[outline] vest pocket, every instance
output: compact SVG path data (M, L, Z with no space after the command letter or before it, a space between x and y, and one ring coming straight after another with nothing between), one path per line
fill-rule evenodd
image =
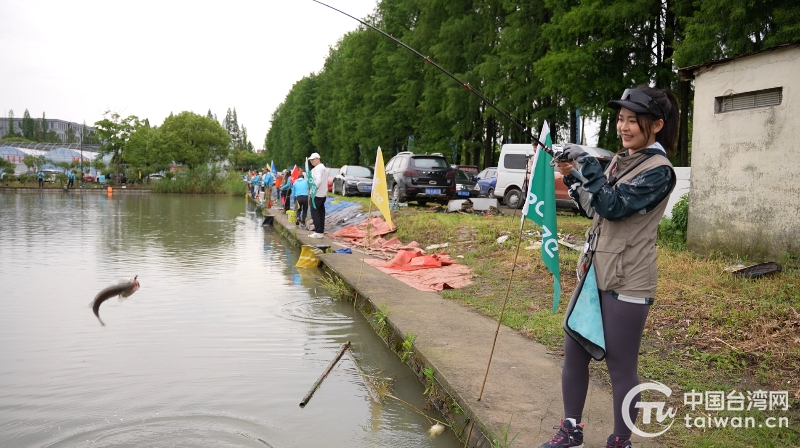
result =
M620 286L625 285L624 264L623 256L626 245L626 239L605 236L601 234L599 237L594 260L597 275L598 287L602 290L612 290Z

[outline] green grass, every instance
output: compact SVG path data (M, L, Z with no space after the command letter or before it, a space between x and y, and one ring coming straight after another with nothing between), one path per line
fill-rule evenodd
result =
M671 238L659 244L659 289L643 335L639 372L642 381L656 380L673 388L670 405L678 409L678 416L684 416L683 393L693 390L710 391L788 390L792 401L792 410L778 413L766 413L762 418L788 416L791 424L790 429L687 429L680 420L658 441L667 446L800 446L800 435L796 430L800 415L800 305L800 270L790 267L776 275L750 280L733 277L722 270L737 261L719 255L700 257L684 250ZM474 215L435 213L430 207L412 207L392 214L398 229L395 235L405 243L415 240L423 245L450 243L443 251L473 269L473 284L462 289L443 291L443 297L462 302L497 320L509 286L509 278L514 267L503 323L542 343L555 353L561 353L564 335L561 326L566 305L576 284L575 271L578 253L562 246L559 253L562 282L562 297L558 312L552 313L552 277L542 262L539 250L524 250L536 239L534 225L526 221L522 234L521 249L515 265L514 257L520 236L518 216L491 217ZM558 233L577 235L579 242L591 222L571 214L559 214ZM592 363L592 374L610 389L610 381L604 363ZM510 235L505 244L495 242L500 235Z
M173 179L163 179L153 184L153 192L164 193L207 194L220 194L243 195L247 192L247 185L237 173L220 171L215 169L198 168L198 169L182 172Z

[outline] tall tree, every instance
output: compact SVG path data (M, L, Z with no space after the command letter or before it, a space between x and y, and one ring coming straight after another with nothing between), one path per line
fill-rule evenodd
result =
M42 130L42 121L38 119L37 118L34 122L33 141L39 142L43 142L45 140L45 136Z
M14 130L14 114L13 110L9 110L7 118L8 118L8 131L4 138L9 138L18 137L19 135Z
M168 168L172 160L170 151L166 149L162 141L158 128L151 127L148 120L145 120L136 124L123 151L123 158L133 168L142 173L143 178L147 179L150 174L164 170Z
M800 3L794 0L698 0L699 10L688 12L692 15L680 17L685 24L685 37L676 50L675 59L679 66L689 66L736 55L752 52L800 40Z
M120 165L123 163L122 152L127 144L131 134L140 124L138 117L131 115L123 119L118 113L110 111L105 111L103 119L95 123L98 137L102 143L100 147L100 155L103 156L108 154L112 155L111 161L115 166L116 179L119 179L120 169Z
M75 130L71 124L70 124L65 134L66 134L66 142L64 143L77 143L79 140Z
M543 33L549 40L551 50L533 65L543 81L545 90L571 110L581 107L582 113L601 118L600 146L613 148L620 146L615 132L614 111L604 107L608 100L619 96L624 89L641 84L650 84L656 81L658 71L664 57L663 45L665 41L663 34L664 11L659 0L594 0L583 2L572 0L547 0L547 5L553 10L553 17L549 24L543 25ZM556 131L562 141L565 136ZM677 79L673 72L672 79ZM661 85L667 88L671 85Z
M26 109L23 116L21 124L22 132L24 138L30 140L34 140L34 121L31 116L28 110Z
M230 137L225 130L219 123L204 116L185 111L167 118L159 129L159 143L161 151L169 154L171 160L185 165L192 169L208 163L212 163L225 160L229 151Z
M39 141L43 141L41 142L47 141L49 131L49 127L46 118L45 113L44 111L42 116L41 123L41 127L42 137Z

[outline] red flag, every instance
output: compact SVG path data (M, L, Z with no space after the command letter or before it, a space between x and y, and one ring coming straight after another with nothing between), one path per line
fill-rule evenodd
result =
M291 173L290 179L293 184L296 181L300 174L300 169L295 165Z

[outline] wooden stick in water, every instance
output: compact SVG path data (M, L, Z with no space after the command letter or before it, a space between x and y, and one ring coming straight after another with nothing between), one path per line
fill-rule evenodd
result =
M326 369L314 384L310 390L302 400L300 403L301 408L305 407L310 400L316 390L321 384L345 352L350 345L350 340L344 343L335 357L330 363Z

